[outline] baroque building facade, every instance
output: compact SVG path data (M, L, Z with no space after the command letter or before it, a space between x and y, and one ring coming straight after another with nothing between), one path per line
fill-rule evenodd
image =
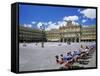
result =
M29 27L20 26L19 29L19 42L33 42L46 41L46 38L45 31L42 31L38 29L28 28Z
M60 34L59 29L51 29L50 31L46 31L46 33L47 41L51 41L55 42L58 41L56 42L60 41Z
M83 42L87 41L85 42L90 41L96 41L96 28L97 27L93 26L84 27L80 25L72 24L72 21L68 21L66 25L64 26L59 27L59 29L52 29L48 31L43 30L45 31L43 31L38 29L31 28L20 26L19 27L19 41L22 42L39 42L44 41L44 42L48 41L55 42L78 42L85 41Z
M67 42L73 42L88 41L95 41L96 39L96 27L92 27L88 26L89 27L83 27L80 25L72 24L72 21L67 21L67 24L64 26L59 27L59 29L53 29L49 31L47 31L46 36L47 34L47 39L48 41L52 41Z
M90 27L83 27L81 30L82 34L81 32L81 41L95 41L96 39L96 27L92 27L94 26Z
M59 30L61 37L61 42L80 42L80 26L78 25L74 25L73 26L72 21L68 21L66 26L61 27L59 28L60 32Z

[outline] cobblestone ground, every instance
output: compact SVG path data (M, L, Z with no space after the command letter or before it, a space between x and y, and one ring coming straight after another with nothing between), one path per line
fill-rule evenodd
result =
M36 46L36 43L26 43L26 47L22 45L24 44L22 43L20 43L19 46L19 70L22 71L29 71L40 70L44 70L57 69L61 66L57 64L56 65L55 56L56 55L65 54L69 51L74 51L79 49L81 44L85 46L86 45L92 45L96 43L94 42L87 42L75 43L71 43L71 45L68 45L67 43L51 42L47 42L45 43L44 44L44 48L41 47L41 43L38 43ZM91 57L90 61L92 61L87 65L84 66L86 67L95 67L95 63L96 59L95 56L96 56L94 52L92 59ZM58 45L61 44L61 46ZM79 63L78 65L80 65Z

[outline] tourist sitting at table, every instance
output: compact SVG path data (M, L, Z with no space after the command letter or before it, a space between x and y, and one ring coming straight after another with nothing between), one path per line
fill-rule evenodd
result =
M64 62L68 62L66 63L70 62L73 57L72 56L70 53L67 53L67 55L63 56L63 54L60 55L60 58L57 54L55 57L56 57L56 62L60 64L63 64Z
M67 55L66 54L63 58L64 62L71 62L73 57L71 54L71 52L68 52Z
M64 61L63 54L60 55L62 61Z
M81 52L81 57L83 57L89 54L90 50L91 49L87 46L84 48L82 44L80 49L79 49Z
M81 45L79 50L81 53L81 57L85 55L88 50L87 47L85 48L84 49L83 45Z
M81 52L81 53L85 53L85 51L84 51L85 49L82 44L79 49Z
M74 52L68 52L66 56L64 56L64 65L63 63L64 67L64 68L68 69L66 68L72 68L72 66L74 62L74 60L73 56Z
M54 56L56 57L56 62L60 64L63 64L64 63L63 59L61 59L60 59L58 55ZM61 54L62 57L63 58L63 54Z
M84 50L87 55L89 52L89 48L90 47L86 46L85 50Z
M59 63L59 56L57 55L54 57L56 58L56 62Z
M72 53L74 62L77 61L78 61L79 58L81 58L81 51L79 50L77 51L73 51L73 55Z

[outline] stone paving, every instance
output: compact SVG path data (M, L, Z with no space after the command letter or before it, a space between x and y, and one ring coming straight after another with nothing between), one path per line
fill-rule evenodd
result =
M48 42L44 43L44 48L41 47L41 43L38 43L36 46L36 43L26 43L26 46L23 46L23 43L20 43L19 46L19 70L22 71L27 71L42 70L46 70L57 69L61 66L57 64L56 65L55 56L56 55L65 54L69 51L74 51L79 49L81 44L85 46L86 45L92 45L96 43L94 42L87 42L75 43L71 43L71 45L66 44L68 43L53 42ZM95 52L93 56L90 60L91 62L87 65L83 66L86 67L95 67L96 65L95 60L96 62L96 57Z

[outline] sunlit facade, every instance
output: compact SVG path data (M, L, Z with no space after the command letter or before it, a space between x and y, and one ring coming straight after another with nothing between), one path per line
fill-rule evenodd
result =
M96 39L96 27L83 27L81 30L82 34L81 37L81 41L95 41Z
M72 21L68 21L66 25L64 26L59 27L59 29L55 29L54 31L54 29L47 32L47 40L49 41L53 41L68 42L73 42L88 41L95 41L96 39L96 28L94 27L89 26L87 27L83 27L80 25L72 24Z
M21 26L19 28L19 41L22 42L24 41L29 42L37 42L44 41L59 42L78 42L85 41L83 42L88 41L96 41L96 28L95 26L91 26L83 27L80 25L72 24L72 21L68 21L66 25L64 26L59 27L59 29L52 29L48 31L44 31L37 29L30 28Z
M80 26L78 25L73 25L71 21L68 21L66 25L59 28L60 32L59 30L61 36L60 41L63 42L69 42L67 41L74 42L80 42Z
M40 31L42 30L36 29L35 29L27 27L20 26L19 29L19 41L22 42L38 42L44 40L42 41L46 41L46 39L45 32Z
M56 42L60 41L61 35L60 37L59 29L53 29L49 31L46 31L47 42L48 41L55 41L53 42L58 41Z

